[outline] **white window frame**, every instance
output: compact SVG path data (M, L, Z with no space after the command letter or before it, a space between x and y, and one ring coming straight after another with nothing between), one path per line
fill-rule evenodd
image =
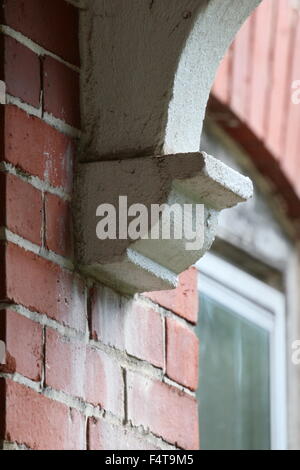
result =
M212 253L208 253L195 265L199 271L199 282L198 287L199 291L243 317L270 332L270 375L271 431L271 450L285 450L287 446L287 389L286 354L286 341L285 298L282 293L259 280Z

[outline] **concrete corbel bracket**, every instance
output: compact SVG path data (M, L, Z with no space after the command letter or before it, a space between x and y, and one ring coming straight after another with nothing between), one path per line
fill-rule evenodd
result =
M250 179L241 175L216 159L204 153L191 153L86 163L79 163L76 192L77 258L81 269L90 276L122 292L130 293L170 289L176 287L178 275L201 258L211 246L216 234L218 213L222 210L231 207L250 198L253 192L253 187Z

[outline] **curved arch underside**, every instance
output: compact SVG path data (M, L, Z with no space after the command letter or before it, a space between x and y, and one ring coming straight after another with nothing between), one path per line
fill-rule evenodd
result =
M244 21L261 0L91 0L81 16L81 40L82 74L81 86L83 129L83 146L82 159L88 161L116 159L149 155L192 152L199 151L202 126L207 101L217 68L233 38Z

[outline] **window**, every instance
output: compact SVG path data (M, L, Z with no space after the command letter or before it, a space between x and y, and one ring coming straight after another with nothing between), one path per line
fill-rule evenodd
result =
M199 275L200 309L199 320L197 329L200 340L200 377L198 393L199 407L201 449L286 449L286 405L284 297L281 293L212 254L208 254L198 263Z

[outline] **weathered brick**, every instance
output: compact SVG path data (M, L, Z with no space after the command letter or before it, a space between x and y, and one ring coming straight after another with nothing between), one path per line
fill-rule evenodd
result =
M6 410L5 419L6 425L5 438L7 441L16 442L23 444L34 450L83 450L86 448L85 433L85 417L75 410L71 409L65 405L54 401L22 385L6 380Z
M166 371L168 376L175 381L193 390L196 390L198 383L198 368L199 346L199 342L197 336L190 329L174 319L167 318L166 322L167 354L167 358Z
M5 140L3 152L3 157L6 162L10 163L24 171L30 174L48 182L55 187L63 187L67 192L71 191L72 186L75 145L71 139L53 128L38 118L29 115L15 106L9 105L5 107Z
M79 78L79 74L75 71L69 68L63 64L50 57L46 57L44 60L43 72L44 80L44 110L49 113L76 128L80 129L80 101Z
M81 398L96 406L100 406L105 409L121 417L123 414L123 380L121 370L119 366L103 352L86 347L85 343L74 340L67 339L59 335L56 331L48 330L46 337L46 384L53 388Z
M163 323L160 314L152 309L145 306L143 306L131 301L126 312L124 329L125 341L125 350L131 355L147 361L156 366L163 368L164 364L164 338Z
M13 38L6 36L1 36L1 47L5 58L1 58L2 62L2 75L1 79L6 82L6 90L9 94L19 98L23 101L37 108L39 107L40 103L41 84L40 63L39 56Z
M70 272L63 269L57 265L44 259L13 244L8 243L5 256L6 266L6 286L5 297L12 302L23 305L28 308L46 315L64 324L79 330L85 331L86 319L84 285L78 277Z
M132 372L128 372L127 376L128 392L127 390L128 404L128 418L136 426L143 426L150 429L154 434L161 437L170 443L175 444L182 448L190 450L198 449L199 445L198 416L197 402L194 398L176 389L158 381L153 381L148 378L139 375Z
M16 372L32 380L38 381L41 379L43 354L43 337L42 326L34 322L11 310L0 311L0 321L2 326L1 330L4 330L2 338L6 345L6 365L0 366L0 370L12 373Z
M42 197L41 192L19 178L13 175L8 174L2 175L0 180L4 185L1 191L3 197L2 202L3 210L5 207L5 217L0 219L1 225L5 226L10 230L20 236L36 244L41 244L42 216Z
M145 293L144 295L149 298L154 302L186 319L192 323L197 323L198 307L197 270L193 267L181 274L179 278L180 282L178 288L173 290Z
M57 196L52 194L46 194L45 199L46 234L46 242L47 248L63 256L69 257L73 257L72 223L71 211L70 204Z
M164 364L163 327L162 319L159 313L149 307L138 304L136 301L127 301L106 287L101 287L94 289L92 297L91 328L91 336L95 339L97 339L108 345L124 350L129 354L138 358L149 362L155 366L163 368Z
M137 436L128 430L111 424L104 420L98 420L91 418L88 421L88 449L91 450L143 450L159 450L159 447L149 443L141 436Z
M90 334L91 338L97 341L98 340L106 344L120 349L124 349L124 322L123 322L125 308L126 310L127 300L118 293L103 285L99 284L90 290L91 318L89 319L90 323Z
M6 181L7 181L5 173L4 173L0 171L0 199L2 202L0 205L0 227L6 225L6 204L3 202L6 201Z
M0 377L0 440L4 440L5 436L5 418L6 400L6 384L4 379Z
M45 379L46 385L77 397L84 398L86 351L85 344L80 342L72 341L59 335L55 330L47 329L46 333L45 348Z
M8 25L17 31L20 32L48 50L54 53L75 65L79 65L78 24L78 11L75 7L64 1L60 0L43 1L39 0L2 0L2 6L1 19L3 23Z
M104 353L98 350L88 348L87 351L86 376L86 400L91 403L97 406L99 405L103 408L124 419L123 413L124 409L124 383L120 366Z
M4 303L7 299L7 292L6 271L6 243L0 240L0 301Z

